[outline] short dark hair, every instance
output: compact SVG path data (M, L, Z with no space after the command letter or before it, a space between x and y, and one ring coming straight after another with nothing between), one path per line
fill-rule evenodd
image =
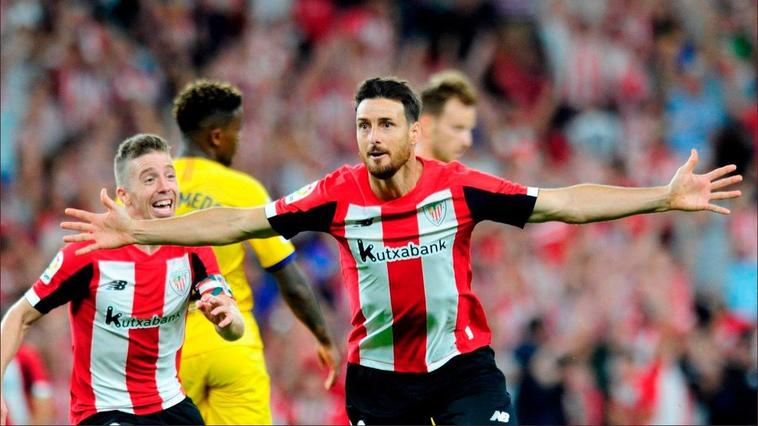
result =
M182 133L186 136L190 136L194 133L208 126L214 126L223 127L229 124L233 118L235 112L242 104L242 93L238 88L228 83L203 79L199 79L185 86L174 100L173 114Z
M463 73L453 70L446 70L431 76L428 85L422 90L421 97L423 105L422 113L426 113L437 116L441 113L448 100L455 98L461 101L464 105L469 106L477 105L477 94L476 90L469 80Z
M399 101L403 104L406 118L410 124L418 121L421 108L421 102L418 97L410 87L406 81L392 77L380 77L366 80L360 85L355 96L355 104L356 110L361 101L366 99L383 98Z
M164 152L170 155L170 147L166 141L159 136L152 134L137 134L126 139L118 146L116 155L114 159L114 174L117 186L122 187L128 181L127 170L127 165L128 161L152 152Z

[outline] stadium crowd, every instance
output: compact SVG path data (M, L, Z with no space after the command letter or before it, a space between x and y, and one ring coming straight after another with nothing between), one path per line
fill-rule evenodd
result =
M234 167L256 176L277 198L356 158L352 96L359 81L376 75L398 75L419 89L431 73L452 67L464 71L480 89L479 121L473 146L462 162L527 185L562 186L584 181L644 186L665 184L693 147L700 151L700 170L734 162L745 179L730 216L670 213L578 227L557 223L530 225L525 231L480 225L472 242L474 287L488 314L499 366L505 371L520 424L655 424L756 423L758 376L756 155L758 144L758 106L756 102L757 5L755 1L555 0L364 1L294 0L272 2L236 0L154 2L131 0L56 2L6 0L0 1L2 104L0 123L2 178L0 270L2 311L20 296L37 277L62 244L59 226L66 205L99 210L99 187L115 188L111 166L116 145L137 131L160 134L177 147L181 137L171 116L171 101L179 89L198 76L231 81L244 91L244 128ZM325 393L311 338L278 297L274 281L251 263L249 269L271 377L273 420L278 423L346 423L343 387ZM311 233L295 239L302 265L316 285L335 337L343 346L350 321L334 245L326 238ZM59 308L27 335L49 365L58 422L66 422L70 360L67 311Z

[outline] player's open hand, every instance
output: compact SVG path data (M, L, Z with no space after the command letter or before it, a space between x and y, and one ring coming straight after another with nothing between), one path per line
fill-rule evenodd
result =
M136 242L131 232L134 223L123 206L118 205L107 195L107 190L103 188L100 194L101 203L107 208L107 212L99 214L77 209L67 208L64 213L81 221L79 222L62 222L61 227L68 230L79 231L79 234L67 235L63 238L65 242L75 242L94 241L93 243L77 250L75 254L80 255L96 250L116 248Z
M327 390L331 389L334 384L339 373L339 363L340 357L338 352L332 344L319 344L317 352L318 361L320 366L328 369L328 374L323 386Z
M692 173L698 161L698 155L696 150L692 149L691 154L686 163L679 168L669 184L669 195L670 209L675 210L696 211L707 210L722 214L730 214L730 209L710 203L715 200L733 199L742 195L740 190L723 191L719 190L742 181L742 175L725 176L736 170L736 166L732 164L715 169L705 174L700 175Z
M205 294L196 303L196 307L203 313L205 317L215 325L217 330L222 337L227 340L236 340L244 333L244 324L236 304L233 299L223 293L216 296Z

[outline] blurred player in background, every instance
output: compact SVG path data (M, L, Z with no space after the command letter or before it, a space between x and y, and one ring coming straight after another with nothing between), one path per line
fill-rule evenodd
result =
M69 302L73 345L73 367L71 379L71 422L87 424L202 424L203 420L197 408L185 394L178 378L179 358L184 338L186 312L191 297L198 297L197 306L214 326L216 333L228 340L240 339L244 331L244 322L219 270L212 250L207 247L188 248L175 246L131 245L115 250L93 252L82 257L74 254L81 244L67 244L55 257L37 281L9 310L0 327L2 340L1 357L3 379L28 327L54 308ZM119 147L114 163L118 197L128 214L135 219L164 218L174 215L179 192L168 144L159 136L140 134L125 140ZM3 403L2 418L7 414Z
M85 222L63 222L63 228L82 232L64 237L65 241L95 241L79 253L137 242L169 242L181 244L224 244L279 234L288 238L304 230L330 233L339 243L343 276L351 306L353 329L349 337L348 366L346 381L347 410L352 424L504 424L512 422L511 405L504 377L495 363L490 331L481 304L471 288L470 237L477 223L489 220L520 227L529 222L559 221L577 224L616 219L631 215L676 210L730 213L711 201L740 197L740 191L719 191L742 180L741 176L725 176L735 170L734 164L699 175L693 173L698 160L696 150L665 187L631 188L589 184L550 189L528 187L471 169L457 162L448 164L415 156L414 151L419 135L420 100L405 82L390 78L375 78L363 82L356 95L356 137L362 164L342 167L318 181L263 207L243 209L213 208L169 220L134 221L101 190L101 201L110 210L102 215L68 208L66 213Z
M421 137L417 145L417 154L423 157L430 158L445 162L459 160L462 155L471 147L473 140L472 132L477 122L476 114L477 94L476 90L466 76L458 71L446 70L435 74L431 76L427 85L421 92L422 107L419 122L421 126Z
M221 271L231 287L244 318L246 331L242 338L234 342L228 342L213 335L207 322L197 313L190 312L180 374L185 390L198 406L206 422L212 424L271 424L269 377L266 368L262 342L257 324L252 314L253 297L244 269L245 248L242 242L229 245L214 247ZM239 141L242 122L242 94L235 86L217 81L197 80L184 88L174 101L174 116L183 136L184 148L175 165L181 191L178 214L214 206L249 207L260 206L270 202L266 189L254 178L230 167ZM249 241L261 266L275 277L285 302L318 340L317 358L330 370L324 386L329 389L335 380L339 358L331 339L317 301L307 280L295 261L295 251L292 244L280 237Z
M16 355L8 366L3 381L3 395L8 411L7 425L15 425L34 424L43 425L52 423L54 410L53 392L46 366L39 352L31 345L22 343Z

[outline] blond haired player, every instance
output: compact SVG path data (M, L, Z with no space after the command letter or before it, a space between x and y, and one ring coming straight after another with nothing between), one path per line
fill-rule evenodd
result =
M245 335L236 342L227 342L213 335L211 327L203 322L201 314L189 314L180 374L185 389L198 406L205 421L210 424L270 424L272 420L269 405L269 382L259 330L252 314L253 298L244 270L245 249L242 242L225 246L214 247L221 271L230 285L245 319ZM178 214L214 206L245 207L261 206L270 201L266 190L256 179L230 167L238 143L242 119L242 94L232 85L216 81L198 80L186 86L174 101L174 115L184 138L184 151L174 163L181 190ZM310 330L319 342L318 357L330 370L325 386L330 387L334 382L338 359L317 302L307 280L294 261L295 251L291 243L279 237L249 241L261 266L274 275L285 301L296 315Z
M423 157L436 159L440 161L447 162L458 160L471 147L473 139L472 131L476 124L476 114L477 94L476 90L464 74L454 70L447 70L432 75L421 93L422 108L419 120L421 127L421 137L417 145L417 154Z

